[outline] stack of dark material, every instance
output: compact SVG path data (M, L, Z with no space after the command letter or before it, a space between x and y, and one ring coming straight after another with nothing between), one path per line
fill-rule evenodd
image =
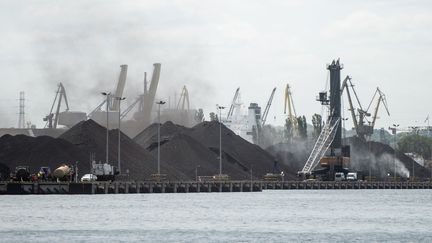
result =
M66 140L75 145L87 154L88 159L92 153L94 155L97 162L105 162L106 158L106 128L98 124L92 120L87 120L79 123L60 136L62 139ZM129 171L130 179L141 180L148 179L151 174L155 174L157 171L157 159L127 136L121 133L121 167L122 173ZM117 166L118 150L118 130L110 130L109 135L109 163L112 165ZM167 174L170 180L177 180L186 179L186 175L165 164L161 164L161 173Z
M3 181L8 180L10 173L10 168L4 164L2 163L0 163L0 181Z
M65 140L46 136L35 137L31 137L24 135L19 135L13 136L9 135L5 135L0 138L0 162L8 167L13 172L17 166L29 166L30 172L34 173L39 171L40 167L47 166L53 170L63 164L70 164L74 165L76 161L88 161L88 155L72 144ZM90 169L88 163L80 164L80 167L86 170Z
M396 157L396 175L402 177L411 177L414 167L414 177L421 178L428 178L430 174L429 170L418 164L414 160L403 153L397 151L394 158L395 151L395 150L388 145L377 142L365 142L356 137L350 137L347 142L351 145L351 157L352 165L356 170L368 171L370 167L372 171L372 175L380 179L384 179L388 176L392 177L394 173L394 167L395 159Z
M285 172L287 178L291 179L296 180L298 179L297 172L302 170L307 160L310 153L310 145L308 145L306 141L294 141L291 143L281 143L270 146L266 150L275 157L277 161L278 161L288 168Z
M161 127L161 161L166 164L170 165L185 173L192 179L195 175L195 170L198 166L198 174L202 176L209 176L219 174L219 122L204 122L199 124L192 128L187 128L173 124L172 122L165 122ZM260 179L268 172L272 172L274 164L274 157L259 147L248 142L235 134L222 124L222 144L223 174L227 174L233 179L246 179L250 178L250 168L252 167L254 179ZM157 155L157 124L153 124L135 137L135 141L154 155Z

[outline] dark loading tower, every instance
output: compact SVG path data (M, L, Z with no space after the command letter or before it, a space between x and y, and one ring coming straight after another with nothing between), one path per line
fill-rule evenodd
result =
M334 60L327 68L330 72L330 114L331 118L337 119L341 119L341 85L340 70L343 69L343 65L341 65L338 58L337 62ZM342 123L340 120L336 132L335 137L330 147L332 151L333 155L340 156L342 145Z

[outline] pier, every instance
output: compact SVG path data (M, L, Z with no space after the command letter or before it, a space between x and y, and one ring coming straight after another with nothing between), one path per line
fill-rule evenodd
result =
M311 182L295 181L276 181L272 182L266 181L213 181L201 182L191 181L177 182L129 181L120 181L116 182L80 182L76 183L70 182L0 182L0 194L117 194L140 193L201 193L224 192L259 192L265 190L343 190L388 189L432 189L432 183L428 181L424 182L392 182L372 181L368 182L362 181L351 182L345 181L337 182L315 181Z

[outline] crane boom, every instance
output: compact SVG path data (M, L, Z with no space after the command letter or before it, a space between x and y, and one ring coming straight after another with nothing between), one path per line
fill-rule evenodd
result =
M227 120L232 116L234 111L235 105L235 103L239 95L240 87L238 87L236 91L233 99L229 110L227 116Z
M273 99L276 89L276 86L272 91L271 95L268 101L265 109L262 116L262 127L264 127L269 111L270 108L272 103Z
M388 115L390 116L390 113L388 109L386 98L385 94L381 92L381 91L378 86L377 89L375 93L374 98L377 94L379 95L376 107L374 113L374 114L372 118L371 126L374 127L376 122L377 116L381 102L384 106ZM374 97L372 100L373 101Z
M355 109L353 105L352 99L349 88L348 83L349 81L352 88L353 90L353 86L351 82L351 79L348 75L343 82L342 86L341 95L341 96L343 95L343 91L346 90L348 98L350 109L351 114L353 121L354 126L357 131L358 125L358 123L355 112ZM357 97L356 93L355 96Z
M57 128L61 104L63 97L66 105L66 111L70 110L69 109L69 106L67 98L65 89L61 81L58 85L58 86L54 100L49 113L43 120L47 122L45 126L45 127L52 128ZM53 113L54 107L55 105L56 107L55 113Z
M136 100L121 113L121 119L123 119L140 101L141 103L142 98L140 95Z
M127 74L127 70L128 66L126 65L120 65L121 69L120 74L118 80L117 87L114 96L114 98L120 98L122 97L125 86ZM119 110L119 102L113 102L110 110L117 111Z
M153 65L154 67L150 85L147 93L144 97L143 117L144 119L143 123L147 125L150 124L150 120L153 106L159 81L161 69L161 64L159 63L154 63Z
M296 131L297 129L298 123L296 117L296 113L292 95L291 90L289 84L287 84L286 87L285 91L284 104L284 114L287 114L287 108L288 110L288 118L295 129L293 130Z
M183 88L177 105L177 109L180 110L188 110L190 109L189 96L188 91L186 87L187 86L183 86ZM181 107L180 105L181 103Z

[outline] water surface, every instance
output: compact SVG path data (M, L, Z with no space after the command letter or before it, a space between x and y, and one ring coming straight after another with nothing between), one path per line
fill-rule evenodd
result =
M338 241L351 242L432 242L432 190L314 190L293 191L268 191L253 193L143 194L91 195L56 195L0 196L0 241L5 242L90 242L125 241L150 242L332 242Z

